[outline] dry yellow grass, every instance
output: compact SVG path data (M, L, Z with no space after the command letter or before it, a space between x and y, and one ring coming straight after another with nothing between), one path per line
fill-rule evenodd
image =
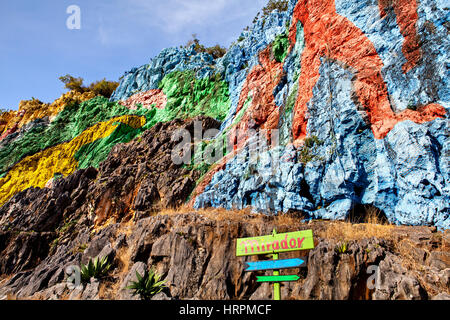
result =
M372 207L366 208L364 223L354 223L347 221L328 221L319 228L315 233L319 237L341 241L348 241L365 239L375 237L388 240L393 238L392 230L394 226L387 223L383 218L379 210ZM228 210L221 208L211 208L195 210L187 206L183 206L178 208L165 208L158 211L157 215L168 215L197 214L216 221L238 221L248 223L270 223L276 226L288 229L304 226L303 217L289 214L282 214L272 217L268 217L261 214L253 214L250 209L238 210ZM316 222L321 222L321 220L313 220L311 226L313 229Z
M123 279L129 271L130 267L130 261L131 251L129 247L122 247L117 251L118 267L112 276L117 280L113 281L104 281L100 283L99 291L99 295L100 299L113 300L115 299L118 292L120 288L119 287L122 282L117 279Z
M325 229L318 232L318 235L323 238L334 239L340 241L347 241L367 239L375 237L380 239L393 240L393 230L396 226L389 224L383 219L379 210L373 207L369 207L366 211L364 222L355 224L348 221L330 221Z
M377 238L389 240L392 239L392 232L393 226L389 225L385 225L369 223L354 224L347 222L338 222L329 222L328 226L323 230L318 231L317 235L323 238L330 239L334 239L340 241L346 241L359 240L371 238L375 237Z
M198 209L196 210L188 206L182 206L178 208L164 208L159 210L156 215L173 215L194 214L206 217L212 220L219 221L245 221L250 223L255 222L262 222L263 216L259 214L252 213L250 208L239 210L227 210L223 208L214 208Z

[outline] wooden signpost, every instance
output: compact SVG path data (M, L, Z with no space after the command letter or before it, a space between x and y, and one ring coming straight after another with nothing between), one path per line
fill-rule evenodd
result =
M257 282L271 282L274 286L273 300L281 300L281 286L280 282L299 281L298 275L281 275L279 270L284 269L304 267L306 263L302 258L279 260L279 253L301 250L314 249L313 233L312 230L308 230L288 233L278 234L274 228L272 235L258 237L237 239L236 256L267 255L272 255L273 259L268 261L247 262L245 272L269 270L274 270L272 276L257 276Z

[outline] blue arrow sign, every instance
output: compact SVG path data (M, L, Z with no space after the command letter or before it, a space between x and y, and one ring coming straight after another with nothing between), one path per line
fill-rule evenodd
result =
M275 260L262 261L252 262L246 262L246 267L245 271L248 272L253 271L272 270L285 269L302 267L306 265L305 261L296 257L295 259Z

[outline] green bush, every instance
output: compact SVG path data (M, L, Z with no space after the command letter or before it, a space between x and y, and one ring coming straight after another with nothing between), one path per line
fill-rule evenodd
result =
M117 82L107 81L105 78L99 81L93 82L87 87L82 85L84 81L82 77L76 78L68 74L67 75L59 77L59 80L64 83L66 89L76 91L82 93L91 91L97 95L101 95L107 98L110 98L112 94L118 86L120 84Z
M141 276L137 270L136 275L137 281L132 281L131 284L126 288L133 291L133 295L139 295L142 300L149 300L155 295L162 291L166 286L164 281L160 281L161 275L157 274L152 268L150 271L145 271L145 275Z
M81 280L84 284L85 283L89 282L91 278L100 279L108 274L109 271L111 267L111 265L108 261L108 257L104 257L100 259L98 257L94 259L90 259L87 265L81 265Z
M335 248L335 252L339 254L344 254L348 252L348 243L346 242L341 242L343 243L339 243Z
M223 47L218 44L214 46L210 47L206 47L202 44L201 44L199 39L198 39L196 34L192 34L192 39L188 41L184 47L188 48L193 45L195 45L194 49L197 53L201 53L204 52L210 54L215 59L219 58L225 55L227 51L226 48Z
M262 11L263 13L263 17L265 17L269 15L272 11L277 10L280 12L284 12L288 10L288 1L286 0L269 0L267 4L263 9Z

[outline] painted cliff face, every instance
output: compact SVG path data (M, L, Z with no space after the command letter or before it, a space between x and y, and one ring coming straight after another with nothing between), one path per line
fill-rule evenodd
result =
M109 101L105 98L67 94L50 105L31 100L18 112L3 113L0 118L0 203L29 187L53 186L51 181L81 169L100 166L117 144L129 142L156 126L176 119L187 120L203 115L221 122L220 132L215 138L202 141L202 145L213 144L222 139L231 146L215 164L196 163L183 167L192 173L194 190L187 188L181 194L190 193L189 204L195 208L212 207L239 208L252 207L257 211L269 214L300 212L308 218L344 219L358 206L374 206L382 210L391 222L420 225L430 224L445 228L450 226L449 187L450 183L448 117L450 103L448 62L450 58L450 45L448 34L450 14L441 1L421 0L290 0L288 11L271 13L257 19L230 48L223 58L215 59L207 53L195 52L194 47L165 49L148 64L127 72ZM253 162L249 149L251 131L259 131L266 148L258 153L258 162ZM142 126L130 126L128 122L109 122L125 116L142 119ZM281 143L277 144L272 135L279 130ZM276 167L273 160L277 153L281 157ZM76 144L84 134L86 143ZM102 127L103 134L90 130ZM42 167L54 169L39 172Z
M313 95L313 89L318 81L321 58L325 58L334 60L348 68L355 74L354 89L359 102L364 107L376 139L383 139L392 128L400 121L411 120L417 123L428 122L446 114L446 110L440 105L434 103L423 106L419 106L417 111L407 110L397 113L393 111L388 95L388 91L381 72L383 67L383 63L371 41L365 35L362 31L346 18L336 13L335 1L323 0L300 0L294 9L293 18L289 36L292 48L296 40L297 24L302 23L304 30L304 38L306 46L302 56L302 66L299 81L299 95L295 107L293 125L293 135L295 140L305 138L307 134L307 105ZM418 45L418 38L415 25L417 21L417 9L416 0L411 1L393 1L400 29L405 39L402 50L408 62L403 66L404 73L410 70L419 62L421 55L421 51ZM392 1L380 0L381 18L386 15L385 10Z
M448 100L445 71L442 64L449 47L445 25L441 24L443 11L429 13L429 2L365 0L353 1L301 0L291 1L289 14L288 48L284 60L278 64L269 53L273 43L266 43L259 52L258 56L244 78L231 78L231 82L241 81L233 120L226 123L231 129L228 139L234 146L234 153L229 154L206 174L195 190L190 203L197 207L219 206L230 209L251 206L261 212L286 212L290 210L300 211L311 217L344 218L356 204L371 204L381 208L392 222L421 224L426 220L440 221L438 225L448 225L448 185L448 167L444 161L446 135L436 132L446 127ZM265 175L263 170L270 171L267 166L249 161L245 132L252 129L286 130L294 145L282 149L282 162L276 174ZM435 197L431 202L425 199L430 180ZM266 34L277 28L266 21ZM256 177L249 177L247 172L253 172L256 166L259 172ZM273 152L269 150L261 158L273 156ZM432 142L438 135L440 140L436 145ZM250 33L248 43L254 41Z

